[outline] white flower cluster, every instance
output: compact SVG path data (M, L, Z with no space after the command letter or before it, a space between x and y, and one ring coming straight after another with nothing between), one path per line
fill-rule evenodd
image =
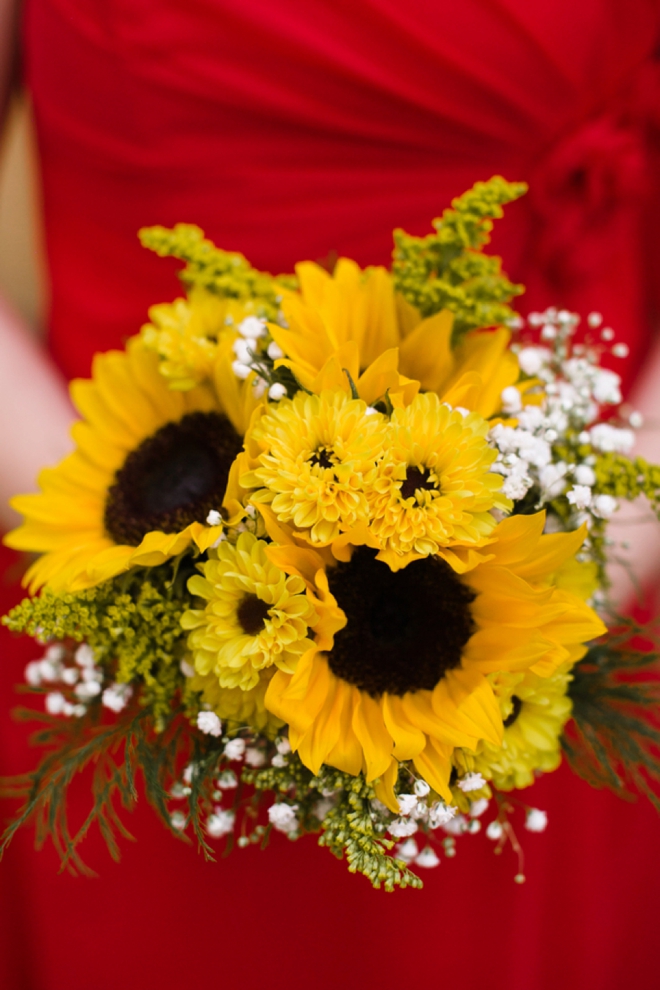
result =
M293 837L297 834L298 824L298 819L295 812L299 809L297 805L290 805L285 802L278 802L270 807L268 810L269 821L276 830Z
M256 373L252 385L255 396L260 399L265 393L268 386L266 381L260 374L264 351L273 362L285 356L275 341L265 342L267 335L267 326L266 321L255 316L248 316L236 327L239 334L233 345L233 350L236 357L232 365L232 369L237 377L243 380L247 379L252 372ZM288 393L285 386L279 383L274 383L268 391L268 395L271 400L278 401Z
M575 522L609 518L619 506L611 495L594 493L596 453L616 452L628 454L634 443L634 428L641 426L641 417L634 413L627 419L631 428L600 421L609 408L621 404L620 375L599 366L603 343L576 344L572 339L579 322L578 315L551 307L543 313L531 313L527 321L532 328L540 328L541 344L518 347L517 356L522 372L541 383L544 395L542 404L524 404L525 398L533 399L533 392L521 393L511 385L502 392L503 412L516 418L516 426L495 425L488 437L499 453L492 469L504 476L502 492L514 501L521 500L533 489L538 507L564 493L578 517ZM590 447L593 452L569 462L557 454L557 448L575 448L577 444ZM598 330L603 320L599 313L591 313L587 322L592 331ZM618 343L609 349L617 357L627 356L627 346ZM609 327L600 331L600 341L611 342L615 335Z
M42 687L46 685L60 685L63 690L49 690L45 696L45 709L49 714L67 717L81 717L86 713L88 704L100 695L103 706L117 713L125 708L132 694L131 685L114 683L103 689L104 675L103 669L97 664L93 649L83 642L72 655L63 644L52 644L48 646L42 659L28 663L23 674L30 687Z

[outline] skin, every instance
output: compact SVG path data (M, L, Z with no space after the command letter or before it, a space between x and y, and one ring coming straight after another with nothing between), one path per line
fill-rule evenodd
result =
M16 525L21 519L8 505L8 498L17 493L37 490L36 477L42 467L56 463L73 447L68 432L75 415L69 401L65 382L50 360L45 350L33 336L26 325L4 300L0 299L0 529L6 530ZM17 31L19 4L16 0L0 0L0 119L5 124L11 99L16 87L18 58Z

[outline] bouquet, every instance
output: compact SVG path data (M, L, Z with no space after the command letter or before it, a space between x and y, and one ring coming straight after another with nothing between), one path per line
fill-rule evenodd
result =
M566 756L574 770L597 786L641 790L658 806L658 696L649 653L629 619L606 628L608 524L620 501L644 494L658 512L660 469L628 456L639 416L623 417L618 374L600 365L603 353L623 358L625 348L592 312L584 335L574 313L553 308L523 320L509 304L523 291L502 274L500 260L484 253L493 221L526 187L495 177L455 200L424 238L395 231L392 271L339 258L333 270L305 261L289 277L258 273L242 256L217 249L196 226L143 229L144 246L181 260L185 297L150 308L149 321L124 349L96 356L91 380L73 382L75 453L40 475L41 492L13 500L26 521L6 538L9 546L38 554L25 574L30 596L3 619L10 629L32 635L45 652L26 667L27 690L43 697L44 709L21 712L42 723L36 739L46 750L36 770L4 782L4 793L24 802L3 836L4 847L24 821L35 819L39 840L49 834L69 869L86 870L78 844L97 822L114 856L139 784L166 827L213 859L219 845L265 844L274 830L293 840L308 832L378 887L421 887L420 872L455 854L459 837L483 831L499 852L507 842L522 856L516 818L532 833L545 829L546 813L525 802L525 789ZM89 767L93 798L87 820L74 829L67 814L66 791L76 773Z

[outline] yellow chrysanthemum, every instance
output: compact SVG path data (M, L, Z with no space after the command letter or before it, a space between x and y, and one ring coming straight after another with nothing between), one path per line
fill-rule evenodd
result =
M271 737L285 724L265 707L265 696L274 668L262 672L254 688L247 690L236 688L222 688L215 673L204 675L197 672L187 681L188 688L201 694L202 703L210 707L226 725L229 732L244 727L248 727L258 732L262 732Z
M306 592L306 584L300 576L286 574L270 562L266 554L268 544L249 533L241 533L235 546L226 541L220 544L214 558L200 565L202 574L193 576L188 583L189 592L205 601L204 608L186 610L181 619L182 628L191 631L188 642L195 668L202 676L214 672L221 687L251 689L257 685L260 671L271 666L292 673L299 658L313 643L308 637L309 628L318 622L318 615Z
M536 772L551 772L559 766L561 759L560 737L563 729L571 714L572 706L567 691L571 679L570 666L566 665L550 676L543 678L529 672L525 674L500 674L494 680L493 686L499 701L505 727L501 746L496 747L488 742L483 742L475 759L475 769L502 791L526 787L534 782Z
M375 476L377 460L382 452L387 430L387 420L383 415L369 411L362 400L353 400L343 391L327 391L318 396L298 392L292 400L284 399L259 418L250 432L250 442L261 448L256 467L241 476L241 486L256 490L250 495L252 502L270 505L279 522L291 523L300 534L314 544L327 546L341 534L367 519L368 507L364 491Z
M491 509L509 511L512 503L500 493L502 478L489 470L498 453L485 442L489 424L481 416L471 413L464 417L460 412L451 410L432 393L419 394L407 408L393 411L388 432L385 455L379 464L376 477L367 494L370 512L370 528L383 548L379 556L394 570L414 560L458 544L482 546L496 525Z
M511 334L505 329L469 332L457 348L451 349L453 315L447 310L422 320L420 313L395 292L392 277L382 266L361 271L355 262L341 257L332 276L313 262L305 262L295 266L301 293L284 293L282 307L288 327L269 325L270 332L286 356L280 362L290 367L303 386L315 393L334 384L348 390L348 381L338 373L345 367L356 383L360 396L371 403L387 392L396 406L399 394L405 406L415 393L410 383L419 383L425 391L434 391L444 400L489 418L500 410L502 390L517 383L520 374L517 359L508 349Z
M315 773L324 762L354 775L364 771L369 781L379 780L379 796L396 811L393 790L399 760L412 760L418 772L438 793L451 800L449 784L452 752L456 746L475 752L483 740L499 748L504 730L499 704L487 675L497 672L531 672L545 678L573 659L581 644L606 631L598 616L577 596L553 583L553 575L578 552L586 532L543 535L544 512L531 516L516 516L499 523L485 552L456 548L455 553L470 568L460 575L439 557L426 557L395 573L366 547L357 548L350 561L326 570L316 552L283 546L269 555L284 570L302 575L309 584L335 599L346 623L334 633L330 648L318 643L300 658L295 673L275 672L265 697L268 709L289 724L289 740L305 764Z
M224 505L228 512L240 512L233 463L242 446L242 436L256 405L249 382L241 384L222 363L215 370L223 402L210 384L183 392L170 390L158 370L158 361L138 337L131 339L125 352L112 351L94 358L93 379L72 382L72 398L83 418L71 431L78 448L56 467L40 472L40 494L16 496L11 504L25 516L25 522L5 538L8 545L18 549L43 553L26 573L31 592L46 584L56 591L86 589L135 565L154 566L183 551L193 540L204 550L221 534L221 526L205 527L208 512Z
M157 304L149 308L149 322L142 327L141 334L145 346L160 356L160 372L167 380L172 389L189 390L212 376L213 368L218 357L218 345L223 340L232 339L236 336L235 326L254 311L254 304L221 298L199 287L194 287L186 298L179 298L170 303Z

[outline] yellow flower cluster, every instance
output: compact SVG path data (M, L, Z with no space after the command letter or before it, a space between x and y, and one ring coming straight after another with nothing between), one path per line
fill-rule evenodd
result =
M256 319L249 306L194 289L187 299L151 308L150 322L124 352L96 358L93 381L74 383L73 396L84 419L73 430L78 448L62 465L41 475L42 493L14 500L27 521L7 539L11 546L43 553L28 573L31 586L76 591L137 566L151 567L194 548L199 572L188 583L191 605L183 616L192 668L189 686L222 718L270 733L287 724L291 747L315 774L324 763L373 782L380 799L396 812L395 786L401 762L407 762L445 801L452 801L450 782L455 751L469 751L474 768L501 788L525 786L537 770L552 769L559 760L558 737L570 710L566 692L571 666L604 627L586 602L589 584L575 562L585 532L544 535L544 514L510 516L487 436L505 387L525 389L506 329L471 331L452 349L452 316L446 311L424 319L394 291L391 276L381 267L364 271L342 258L333 276L309 262L296 268L300 291L283 291L281 324L269 324L258 354L294 386L260 398L253 386L255 375L236 377L236 354L254 354L236 331L242 320Z

